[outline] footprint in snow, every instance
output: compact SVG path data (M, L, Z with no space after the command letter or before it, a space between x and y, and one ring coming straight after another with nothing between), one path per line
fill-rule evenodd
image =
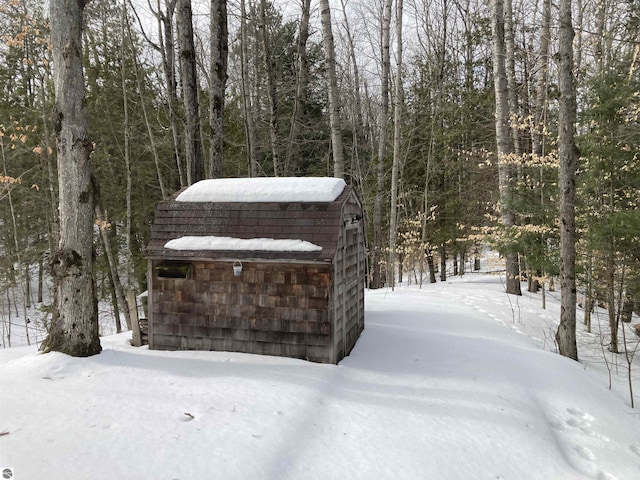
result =
M558 420L552 420L550 423L551 428L552 428L559 431L563 431L565 430L564 426L562 422Z
M615 476L607 472L599 472L596 478L598 480L619 480Z
M579 456L586 460L590 461L594 461L596 458L592 451L589 449L585 447L581 446L576 446L575 449Z
M581 430L586 435L606 442L610 442L610 438L604 435L600 434L593 430L591 422L595 419L589 414L585 413L578 409L569 408L567 410L573 417L566 420L566 424L571 427Z
M588 422L594 421L594 417L589 414L584 412L579 409L575 408L567 408L567 412L572 415L580 418Z

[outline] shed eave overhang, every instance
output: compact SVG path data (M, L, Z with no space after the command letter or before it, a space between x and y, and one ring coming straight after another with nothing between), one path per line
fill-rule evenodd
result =
M210 252L194 251L182 252L165 250L148 253L145 257L149 260L174 261L227 262L233 262L237 260L244 262L267 263L292 263L329 265L333 263L333 258L326 258L301 254L302 255L283 255L279 251L277 256L274 252L265 252L261 254L254 252L235 251L233 252Z

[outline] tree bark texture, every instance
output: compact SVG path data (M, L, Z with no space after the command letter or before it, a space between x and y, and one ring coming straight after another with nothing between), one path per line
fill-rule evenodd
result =
M377 187L374 208L374 233L373 256L371 264L372 277L371 282L371 288L381 288L384 284L381 265L383 242L383 219L385 164L389 105L390 48L390 27L392 7L392 0L385 1L381 30L381 100L379 112L377 179Z
M60 233L58 249L52 256L50 263L53 275L57 281L57 299L49 332L41 348L45 351L58 351L74 356L91 356L101 351L98 329L97 305L95 283L93 275L93 213L94 191L91 179L90 156L93 147L88 137L88 127L86 115L84 76L82 66L82 27L85 2L76 0L58 0L50 2L51 41L56 102L54 116L54 123L57 142L59 193Z
M178 0L176 14L180 72L184 105L184 110L186 129L186 145L188 169L188 183L192 184L204 178L204 164L202 148L200 118L197 85L196 58L192 17L191 0Z
M504 6L502 0L493 0L492 26L493 64L496 110L495 108L495 118L499 179L501 221L505 230L505 235L508 240L511 227L515 226L515 217L511 204L512 191L511 180L512 175L511 156L513 152L509 129L509 111L508 90L506 72L506 54L504 16ZM508 245L505 253L506 265L506 293L510 294L521 295L520 277L518 255Z
M307 54L307 43L309 36L309 31L310 9L311 0L301 0L301 12L299 32L297 46L297 72L296 91L295 95L287 153L285 161L285 172L287 176L295 175L297 168L299 152L299 139L302 128L302 120L306 103L307 91L307 87L309 79L309 68Z
M578 360L576 340L576 249L575 214L576 184L575 180L577 153L574 138L574 126L576 118L576 109L573 76L573 45L574 31L572 25L571 0L559 0L559 25L558 74L560 97L559 101L558 142L559 169L560 237L560 267L561 301L560 324L556 333L558 348L561 355Z
M518 97L515 68L515 37L512 0L504 0L505 14L505 49L506 59L505 64L507 79L507 84L509 111L509 123L513 123L518 122L519 109L518 106ZM519 156L522 153L519 130L516 128L510 128L514 153Z
M270 42L272 41L268 32L266 15L267 5L266 0L260 0L260 17L259 30L264 50L263 54L264 66L266 74L267 92L270 114L270 135L272 155L274 171L274 176L279 177L284 175L284 167L280 158L280 141L278 91L275 77L277 68L276 61L273 55Z
M210 41L211 68L210 75L210 139L211 141L208 178L221 178L223 174L224 152L224 122L225 94L228 75L227 71L228 59L228 36L227 13L227 0L211 0Z
M341 0L341 4L344 16L344 27L347 38L350 61L353 74L353 78L354 118L351 126L353 133L352 137L353 145L353 149L351 173L353 184L360 187L360 192L362 195L362 184L364 176L364 168L361 163L360 154L360 149L366 145L366 140L364 120L360 87L360 76L357 56L351 29L346 11L346 7L345 0ZM367 213L365 209L365 218L367 218Z
M534 123L532 135L532 148L534 155L541 157L546 154L544 147L544 126L546 118L547 101L549 52L551 29L551 0L544 0L542 18L542 25L538 58L536 65L536 89L534 111Z
M340 178L344 178L344 155L342 135L342 128L340 116L340 97L337 80L335 51L334 40L332 31L330 7L328 0L320 0L321 19L323 34L323 42L325 57L328 88L329 111L331 132L332 150L333 157L334 177Z
M163 68L166 84L168 99L169 118L174 149L175 160L181 187L187 186L187 182L185 170L185 161L182 148L181 132L178 123L178 116L176 112L178 103L174 47L173 21L177 0L165 0L166 10L163 15L159 0L157 5L159 26L158 30L163 42L160 48L162 57Z
M403 51L402 42L402 24L403 0L396 0L396 74L394 108L394 132L391 189L390 222L389 235L389 274L392 291L395 286L396 241L397 235L397 215L398 179L401 151L401 126L403 101L402 78L402 55Z
M113 292L116 299L116 306L124 313L127 329L131 331L131 317L126 300L123 288L118 271L118 264L111 247L111 241L108 230L110 227L103 209L98 198L96 197L95 212L102 241L109 268ZM117 333L121 332L119 314L116 318L117 326Z

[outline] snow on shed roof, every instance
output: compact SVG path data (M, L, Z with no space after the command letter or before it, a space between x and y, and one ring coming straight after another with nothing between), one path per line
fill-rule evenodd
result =
M243 178L209 179L200 181L191 186L177 196L176 201L181 202L319 202L333 202L342 193L346 185L343 179L327 177L281 177L271 178L262 177L258 178Z
M254 238L246 239L230 237L210 236L185 236L171 240L165 244L165 248L173 250L196 250L219 251L252 251L275 252L308 252L321 251L322 247L307 241L291 239Z

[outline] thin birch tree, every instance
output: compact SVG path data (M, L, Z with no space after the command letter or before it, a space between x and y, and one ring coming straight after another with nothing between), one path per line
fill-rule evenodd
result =
M403 52L402 37L403 7L403 0L396 0L396 70L395 87L394 110L394 132L391 189L390 222L389 233L389 272L391 288L394 289L395 281L396 246L397 228L397 209L398 175L401 152L401 128L403 101L402 74L402 56Z
M240 87L242 96L242 103L241 101L243 123L245 132L248 174L250 178L257 176L258 170L257 143L257 136L256 132L253 106L251 74L249 67L249 32L246 0L240 0L240 63L241 83Z
M329 111L334 172L334 177L343 178L345 173L341 118L340 117L340 95L337 81L335 48L332 30L330 8L328 0L320 0L322 30L323 32L323 42L325 57L328 88Z

